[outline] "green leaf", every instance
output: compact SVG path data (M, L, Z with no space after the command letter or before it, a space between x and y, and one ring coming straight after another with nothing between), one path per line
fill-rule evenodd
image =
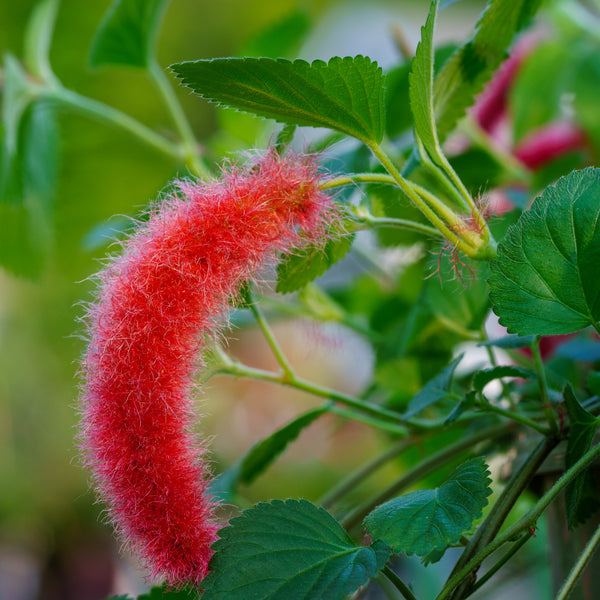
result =
M276 291L280 293L288 293L296 291L323 274L334 264L344 257L350 249L354 239L354 235L333 233L324 245L311 245L284 256L277 267L277 280Z
M514 377L526 379L533 379L537 377L536 374L528 369L522 367L511 365L507 365L503 366L498 366L487 369L483 369L477 372L473 380L473 385L476 390L481 391L489 383L494 380L506 377Z
M98 67L104 65L122 65L143 68L147 68L153 55L157 32L167 4L167 0L114 0L110 6L97 30L93 41L89 59L90 67Z
M596 395L600 396L600 372L596 371L590 373L588 379L588 387L591 392Z
M320 416L327 412L326 408L320 407L308 411L301 415L253 446L245 456L240 466L239 473L239 481L246 484L252 483L278 456L284 452L288 445L298 437L300 433Z
M457 123L464 115L467 108L473 104L475 98L496 69L506 57L506 52L516 33L523 29L539 8L542 0L490 0L478 23L474 37L457 51L448 61L436 77L434 83L434 105L438 135L441 142L454 129Z
M374 539L381 540L390 546L395 553L404 552L409 555L414 554L425 556L433 552L440 551L457 542L463 534L470 530L475 520L481 517L483 508L488 504L487 497L491 494L489 472L483 459L479 457L460 465L441 486L432 490L418 490L394 499L378 507L365 518L365 526Z
M256 58L230 58L185 62L172 65L172 69L182 82L202 97L215 103L286 123L298 125L330 128L357 138L366 143L381 141L385 122L383 102L384 80L381 68L367 57L357 56L344 58L334 57L327 63L319 60L309 63L302 60L291 61L284 59Z
M590 449L592 441L600 421L590 413L580 404L569 383L564 389L564 399L569 417L570 426L565 459L565 469L569 468L574 464ZM573 527L587 518L590 513L590 506L582 504L585 488L589 486L591 476L589 470L582 473L571 483L567 487L565 491L565 501L567 509L567 519L569 528ZM597 508L597 498L593 508Z
M409 78L410 87L409 89L411 110L414 118L416 135L431 158L436 164L441 165L445 163L437 134L433 102L434 56L433 37L439 0L432 0L430 11L425 25L421 31L421 40L418 45L415 56L412 62Z
M220 539L212 546L216 552L210 564L211 571L202 584L205 590L201 600L269 600L314 599L341 600L366 582L385 566L391 550L380 541L368 547L356 546L341 526L329 513L305 500L275 500L270 503L262 503L231 520L230 525L219 532Z
M535 340L536 336L534 335L523 336L517 335L508 335L501 338L486 341L479 344L479 346L492 346L505 349L516 349L524 347L530 347Z
M165 585L161 586L156 586L151 589L150 592L138 596L137 600L199 600L199 594L197 590L186 588L179 590L175 590Z
M432 379L412 398L404 415L403 418L408 419L421 412L426 408L442 399L447 397L449 392L455 370L464 355L462 354L457 357L436 376Z
M477 399L477 394L474 390L470 390L465 396L455 407L445 420L443 425L448 425L454 423L463 413L472 408L476 405Z
M49 60L49 51L59 6L59 0L44 0L35 5L30 18L25 33L24 56L24 63L28 71L32 74L45 81L52 81L54 77Z
M600 315L600 279L596 273L600 252L600 169L589 168L582 171L573 172L559 180L555 186L548 187L510 229L498 248L498 257L491 262L492 274L489 281L494 312L499 316L500 323L512 333L546 335L571 333L591 325L597 326Z

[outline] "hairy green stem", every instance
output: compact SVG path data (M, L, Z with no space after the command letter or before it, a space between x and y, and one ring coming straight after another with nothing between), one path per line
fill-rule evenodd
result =
M460 571L471 559L475 555L488 545L496 536L514 505L520 497L543 462L558 443L558 438L553 437L542 439L520 467L514 473L497 500L492 507L484 521L477 529L470 542L456 564L451 575ZM472 582L468 581L454 592L451 600L460 600L467 595Z
M551 502L555 500L559 493L600 456L600 444L598 444L581 457L556 483L521 519L484 547L463 567L449 579L435 600L445 600L449 598L453 590L474 571L478 568L485 559L506 543L514 539L525 531L534 529L539 518L544 512Z
M208 178L211 173L201 159L199 151L199 146L188 120L174 90L165 73L155 59L151 59L149 66L149 72L168 110L171 115L175 126L181 138L184 157L186 165L194 174L201 178Z
M509 425L504 424L483 430L462 439L452 445L441 450L422 461L368 502L348 513L342 520L342 524L349 530L357 526L374 508L398 494L409 486L441 467L482 441L495 439L509 432Z
M477 405L480 409L486 412L494 413L523 424L531 428L545 436L552 434L549 429L533 420L518 413L503 409L488 402Z
M589 540L580 556L568 575L555 600L566 600L572 591L587 565L592 558L597 549L600 544L600 527L599 525L593 536Z

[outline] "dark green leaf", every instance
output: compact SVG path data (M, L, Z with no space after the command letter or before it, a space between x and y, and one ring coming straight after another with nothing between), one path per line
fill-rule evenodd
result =
M304 248L284 256L277 268L277 282L276 291L282 293L288 293L296 291L323 274L334 264L344 257L350 249L354 239L354 235L333 233L324 245L317 246L312 244Z
M508 335L504 337L480 343L479 346L492 346L505 349L515 349L525 347L530 347L535 340L536 336L534 335L523 336L517 335Z
M178 63L171 67L182 82L202 97L226 107L234 108L285 123L334 129L368 143L381 141L385 122L383 102L384 77L381 68L367 57L357 56L344 58L334 57L329 62L315 61L310 64L302 60L289 61L284 59L256 58L228 58Z
M596 395L600 396L600 372L595 371L589 374L588 381L588 386L591 392Z
M569 468L574 464L590 449L593 438L600 421L585 409L578 401L570 385L566 385L564 392L564 398L569 418L570 426L564 467ZM582 505L582 497L585 487L590 484L590 471L584 471L565 489L565 499L567 510L567 520L570 528L585 520L589 514L589 507Z
M92 45L89 60L90 66L95 67L109 64L116 65L123 65L141 68L147 68L153 55L157 31L167 4L167 0L114 0L109 8L96 32Z
M477 393L473 390L466 394L464 398L460 401L448 416L445 421L443 425L448 425L453 423L465 412L475 406L477 399Z
M270 464L276 460L279 455L283 453L289 444L296 439L303 430L315 421L318 417L327 412L325 408L321 407L307 411L252 447L241 462L239 473L239 481L246 484L252 483Z
M53 32L59 5L59 0L44 0L35 5L33 10L25 33L24 54L24 63L28 71L42 80L49 81L54 78L49 60L49 54L52 37Z
M511 333L545 335L570 333L597 323L600 318L600 279L597 275L597 267L600 254L600 169L589 168L568 175L557 182L556 186L548 187L510 229L498 248L498 257L491 262L492 274L489 280L493 307L501 322Z
M483 508L488 504L487 497L491 494L489 472L483 459L479 457L466 462L456 469L440 487L432 490L419 490L396 498L378 507L365 518L365 526L374 539L384 541L397 553L402 552L426 556L433 552L440 551L457 542L463 534L470 530L475 520L481 517Z
M260 32L257 36L241 48L239 55L246 57L263 57L278 58L296 55L304 38L311 28L311 21L307 12L303 10L296 10L274 24Z
M407 410L402 418L408 419L421 412L426 408L444 398L446 398L449 392L455 370L464 355L462 354L457 357L436 376L432 379L414 396L410 402Z
M137 600L198 600L199 596L198 591L190 589L173 590L164 585L162 586L155 586L148 593L138 596Z
M364 584L384 566L390 555L390 549L380 542L368 547L356 546L341 526L329 513L305 500L275 500L270 503L261 503L231 521L229 526L219 532L220 539L213 546L216 552L210 564L211 571L202 584L205 591L201 600L270 600L313 599L341 600Z
M438 135L441 141L455 128L456 124L464 115L467 108L473 104L476 95L480 92L495 70L506 57L506 52L516 33L523 29L539 8L541 0L491 0L480 19L473 39L460 48L446 63L434 81L434 105Z
M416 135L433 161L437 164L443 164L442 152L439 142L436 127L433 102L434 58L433 37L439 0L432 0L430 11L425 25L421 31L421 40L417 47L416 53L413 59L409 79L410 86L409 90L411 110L414 118Z
M526 379L531 379L536 378L536 374L528 369L522 367L511 365L507 365L505 366L498 366L491 368L478 371L473 380L473 385L476 390L481 391L489 383L494 380L506 377L514 377Z

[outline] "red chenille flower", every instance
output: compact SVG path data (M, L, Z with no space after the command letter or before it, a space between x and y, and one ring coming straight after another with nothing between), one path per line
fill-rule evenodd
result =
M194 414L190 395L192 374L198 363L198 351L206 337L214 335L220 319L242 283L278 252L287 251L304 240L321 238L333 212L331 201L320 191L316 163L310 158L293 154L282 158L272 151L243 169L231 168L215 183L184 182L179 185L180 194L162 203L124 245L123 251L100 275L98 298L88 311L89 346L83 361L82 425L81 432L84 461L93 471L93 479L113 523L127 545L135 551L154 576L176 585L188 582L197 584L205 577L218 527L212 515L214 503L206 491L208 474L203 457L204 450L190 435Z

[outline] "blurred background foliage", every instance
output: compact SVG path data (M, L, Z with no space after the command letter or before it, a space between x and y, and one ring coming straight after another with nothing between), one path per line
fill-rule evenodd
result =
M0 589L0 599L97 599L112 591L135 591L139 578L122 582L112 563L115 546L111 532L99 523L100 507L94 506L86 475L78 465L76 445L77 361L85 344L77 320L84 313L80 303L89 299L93 284L89 279L127 219L146 207L175 175L186 175L185 169L117 129L60 108L53 122L46 118L56 108L41 104L27 117L32 122L39 118L49 128L47 139L57 144L43 149L41 138L34 140L47 167L49 193L44 193L34 225L28 220L30 213L7 201L0 208L0 356L0 581L22 583L22 588ZM240 55L264 55L327 59L332 55L367 54L388 69L404 61L393 36L393 25L401 25L407 46L414 50L429 1L349 2L330 0L224 0L220 2L171 0L159 37L158 58L162 67L181 60ZM109 4L108 0L61 1L50 56L53 69L65 86L127 112L168 137L173 126L146 73L129 68L88 69L89 48L95 31ZM376 381L389 388L386 377L403 373L397 400L402 405L443 364L448 355L423 367L387 348L374 358L360 337L340 328L322 329L301 320L276 327L293 364L313 379L344 391L359 392L368 383L377 357ZM375 435L360 426L324 419L311 426L267 476L245 490L245 501L290 496L319 497L332 482L383 446ZM201 400L203 435L214 435L212 454L216 469L230 464L253 443L310 405L312 398L269 385L216 378L210 381ZM275 130L271 124L229 111L220 111L179 88L178 93L196 134L211 161L269 143ZM335 297L351 312L371 314L374 331L402 328L405 311L419 298L424 263L418 263L398 280L382 271L383 289L368 278L358 282L351 295ZM22 57L24 32L35 1L0 2L0 46L3 52ZM550 121L545 96L532 79L538 72L532 66L531 77L519 83L525 91L513 101L523 116L517 122L522 135L528 123ZM460 38L471 29L484 2L463 0L446 11L441 22L439 40ZM234 332L231 350L246 362L267 368L274 365L262 338L254 331ZM393 204L384 191L373 190L374 202ZM587 45L582 69L595 70ZM382 233L381 244L411 243L410 239L389 239ZM354 258L342 268L353 270L364 259ZM538 104L522 102L534 89ZM566 63L560 44L550 48ZM400 119L393 127L406 128L411 121ZM427 321L430 311L416 316ZM397 473L402 463L388 467ZM344 158L333 159L338 169ZM535 118L528 114L539 105Z

